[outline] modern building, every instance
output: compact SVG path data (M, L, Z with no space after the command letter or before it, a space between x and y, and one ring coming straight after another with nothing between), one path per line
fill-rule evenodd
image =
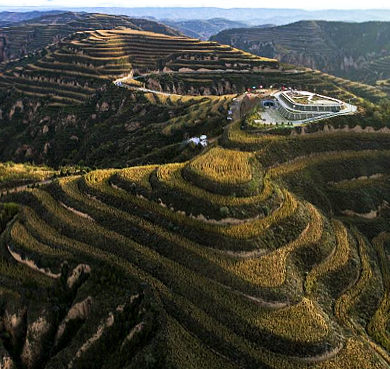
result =
M277 101L276 107L279 113L285 118L290 121L302 121L308 119L337 114L341 112L347 108L345 104L340 100L305 91L282 91L274 94L274 96Z

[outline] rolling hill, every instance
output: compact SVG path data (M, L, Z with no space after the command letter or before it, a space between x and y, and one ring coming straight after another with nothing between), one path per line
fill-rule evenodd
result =
M0 77L0 88L7 89L11 87L28 95L37 94L50 97L56 104L84 102L98 86L121 77L164 71L165 72L229 71L244 71L249 72L263 68L278 68L277 60L258 57L227 46L220 45L214 42L202 41L181 36L170 36L149 32L127 29L121 30L104 30L88 31L76 33L56 45L48 47L24 58L7 64L3 73Z
M35 18L42 17L48 15L54 15L64 13L64 11L50 10L52 11L33 11L21 12L1 11L0 14L0 27L8 26L25 21L27 21Z
M233 96L196 97L176 95L170 97L133 91L114 86L113 81L122 77L172 73L180 77L183 70L196 78L198 72L208 73L214 70L219 74L229 70L246 73L257 68L278 68L277 61L251 55L230 47L180 36L171 36L126 28L118 30L100 30L75 33L59 42L30 54L25 58L13 60L4 65L4 71L0 76L1 103L0 136L0 156L5 160L45 162L55 166L62 164L83 162L91 166L122 166L153 161L185 160L199 152L182 144L191 135L207 134L213 136L221 134L226 121L228 105ZM206 83L199 78L200 85L193 95L218 93L220 81ZM235 93L235 88L225 83L219 94ZM149 21L137 20L137 24L146 26ZM134 80L138 87L143 84Z
M3 197L3 219L11 219L1 237L1 297L3 304L2 356L8 363L33 368L89 368L91 364L103 368L298 368L336 369L387 368L390 363L387 326L389 235L388 211L381 201L389 199L389 133L340 130L302 135L258 134L243 130L238 120L227 128L221 140L192 160L179 163L93 171L85 175L60 178L47 185ZM369 219L362 216L369 210L377 211L376 217ZM19 324L10 324L10 316L14 317ZM345 217L345 210L356 216ZM27 304L22 296L30 296Z

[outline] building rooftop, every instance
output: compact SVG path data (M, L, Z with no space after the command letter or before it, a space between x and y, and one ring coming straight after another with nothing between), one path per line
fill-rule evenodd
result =
M280 94L282 94L297 104L310 105L342 105L343 103L342 101L337 99L317 94L312 92L304 91L299 91L293 90L291 91L284 91Z

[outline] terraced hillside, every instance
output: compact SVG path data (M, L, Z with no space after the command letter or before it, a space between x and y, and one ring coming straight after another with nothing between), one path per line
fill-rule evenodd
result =
M143 82L147 87L162 91L178 93L198 92L207 94L211 93L218 94L237 92L244 92L248 89L262 85L267 87L272 86L277 88L290 87L295 89L312 91L336 98L346 101L350 100L356 103L365 100L376 103L388 97L388 93L383 86L374 86L348 80L315 70L307 68L303 68L281 65L280 70L270 70L258 71L250 73L242 72L227 71L223 74L210 72L206 73L199 71L196 74L188 72L184 72L177 74L167 73L153 74L144 76L137 79L139 82Z
M280 66L277 60L258 57L231 47L218 44L214 42L202 41L180 36L172 36L128 29L122 30L102 30L79 32L61 41L58 45L54 45L28 57L8 64L0 77L0 90L12 90L20 94L38 99L49 105L60 106L83 103L91 97L98 89L116 79L126 77L135 77L139 83L153 90L183 94L220 95L245 91L249 87L260 84L288 85L328 94L343 95L334 97L353 98L355 94L376 102L388 94L379 87L371 87L336 78L311 70L297 69L287 66ZM140 27L147 28L142 20L138 20Z
M137 30L142 30L160 33L164 33L168 35L177 35L181 33L169 27L159 23L148 20L140 19L134 19L129 17L100 14L78 13L68 12L57 14L47 14L39 17L0 28L0 62L7 61L14 59L23 57L29 53L34 52L51 44L56 43L75 32L100 29L112 29L122 27Z
M147 93L115 86L108 77L97 74L92 76L93 69L69 63L69 75L54 68L64 68L57 63L49 61L45 64L53 68L50 72L52 77L43 76L43 66L34 71L32 65L19 71L18 77L10 73L1 79L4 89L0 94L2 99L0 114L0 160L5 161L45 163L55 167L68 164L106 167L136 165L187 160L199 152L199 148L184 144L188 138L205 134L210 138L219 137L228 121L226 117L236 92L244 90L255 83L260 85L289 86L324 94L360 105L366 106L366 113L360 108L359 123L362 127L371 126L377 129L388 125L388 112L385 104L382 112L378 107L363 101L363 98L376 103L386 96L383 91L370 86L355 83L311 70L264 70L256 72L177 72L152 74L136 80L152 90L160 90L166 93ZM74 65L85 70L89 75L78 74L76 81L71 69ZM103 64L99 70L112 74L114 68ZM191 96L184 93L201 94L209 96ZM54 60L55 51L47 59ZM217 97L209 94L222 94Z
M56 172L51 169L47 167L36 167L31 165L25 164L16 164L12 162L6 163L0 163L0 194L4 192L8 189L36 182L42 182L56 175Z
M369 63L389 54L390 48L389 40L390 28L390 23L384 22L349 23L345 22L301 21L289 25L266 28L243 28L223 31L210 39L223 43L231 45L255 54L278 59L282 62L297 65L301 65L346 78L367 83L372 82L367 75L374 66ZM378 67L384 63L377 60Z
M55 166L71 164L101 168L84 173L55 179L53 170L9 163L0 167L0 362L12 369L119 368L341 369L384 369L390 366L390 349L388 300L390 275L387 261L390 251L390 158L389 107L384 90L310 69L281 65L276 60L258 57L231 47L210 42L131 29L79 31L34 55L10 64L0 76L0 159L42 162ZM255 129L247 124L257 100L252 94L238 97L237 93L258 85L308 90L359 104L358 116L348 116L293 129L277 127ZM191 137L207 134L210 146L203 148L187 141ZM20 185L23 179L42 182L35 188L2 191ZM124 77L134 85L123 88L111 82ZM236 120L228 125L228 111L233 109Z
M357 190L361 202L368 206L377 198L369 187L381 180L382 200L389 194L388 187L390 140L387 132L368 133L351 131L290 136L255 134L242 130L238 120L227 128L219 146L215 144L194 159L180 163L92 171L86 175L62 178L40 188L12 194L1 201L18 203L17 213L1 236L2 320L2 358L17 367L42 368L90 368L91 359L98 368L319 368L387 368L390 364L388 352L388 269L387 265L388 237L383 231L389 231L387 212L379 211L368 234L357 216L334 218L347 208L357 212L354 201ZM16 213L13 204L6 214ZM22 297L31 296L28 303Z
M170 36L154 33L126 29L122 30L101 30L76 33L56 46L45 49L40 53L8 66L0 77L0 88L7 89L12 88L28 96L43 97L49 97L52 103L61 104L70 104L83 102L91 96L100 85L106 84L120 77L162 71L184 72L213 71L224 71L228 70L249 72L266 68L278 68L278 61L269 59L258 57L227 46L220 45L214 42L206 42L179 36Z

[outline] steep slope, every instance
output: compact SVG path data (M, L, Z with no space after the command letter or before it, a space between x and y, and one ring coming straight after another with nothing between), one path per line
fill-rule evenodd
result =
M124 16L119 16L100 14L76 13L66 12L68 13L42 15L42 16L15 24L8 27L0 28L0 62L22 57L41 48L43 48L53 43L57 43L62 39L78 31L83 31L101 29L113 29L121 27L138 30L142 30L173 35L178 35L180 33L162 24L148 20L138 19L134 19Z
M10 95L8 100L17 102L6 106L2 105L4 119L0 123L0 155L3 161L10 160L27 162L46 163L55 166L71 163L102 167L123 166L153 162L165 162L175 160L185 160L197 154L200 149L184 143L190 137L206 134L210 137L219 136L227 122L226 118L229 105L234 95L204 97L172 95L148 94L134 92L111 85L101 90L87 103L77 106L70 106L63 109L51 106L40 107L38 102L33 103L30 98L21 98L17 95ZM22 122L28 120L28 125Z
M292 24L265 29L255 28L228 30L222 32L210 39L234 46L259 55L278 58L282 62L305 66L348 78L353 78L367 82L360 74L364 75L368 72L361 70L366 68L371 69L368 65L371 61L389 53L390 49L389 37L390 31L390 23L381 22L352 23L317 21L303 21Z
M360 158L368 158L376 165L371 169L388 175L389 133L376 132L375 139L365 133L348 132L290 137L251 134L240 129L239 121L229 127L222 143L226 148L215 145L193 160L182 163L94 171L86 175L60 179L42 188L11 195L5 199L20 204L18 214L8 226L1 239L3 259L1 263L4 333L2 356L19 367L24 365L33 368L88 368L92 359L95 366L103 368L283 368L351 369L358 368L387 368L390 362L387 352L387 294L389 273L385 263L388 240L383 234L372 243L349 224L326 216L327 209L314 205L295 194L286 177L316 164L324 182L349 180L367 166ZM308 154L306 158L275 165L281 147L291 155L299 156L298 148ZM33 298L27 306L20 296L40 290L40 301ZM325 154L327 147L341 141L339 152ZM341 164L351 160L357 162L347 172ZM382 151L365 152L373 143ZM8 324L11 315L18 324ZM330 204L338 199L328 196ZM303 187L309 193L315 187Z

